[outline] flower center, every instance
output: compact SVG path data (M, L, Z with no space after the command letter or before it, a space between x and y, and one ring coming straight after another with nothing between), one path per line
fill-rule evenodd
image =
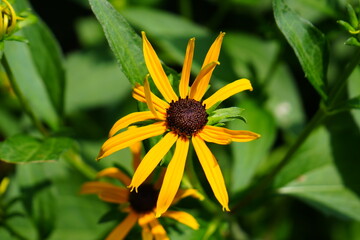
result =
M154 189L153 185L149 184L143 184L138 188L138 192L134 191L130 192L129 199L130 205L133 210L138 213L145 213L150 212L155 208L158 196L158 191Z
M181 136L191 136L195 134L199 131L203 129L206 124L208 120L208 114L206 113L205 106L200 102L193 99L186 98L184 99L180 98L176 102L172 101L169 108L167 110L167 127L176 133Z

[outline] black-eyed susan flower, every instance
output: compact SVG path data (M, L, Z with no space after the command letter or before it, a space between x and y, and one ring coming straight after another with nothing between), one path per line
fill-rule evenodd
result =
M135 172L129 187L137 190L174 144L176 145L173 156L168 166L158 198L156 210L158 216L165 212L172 202L181 183L190 142L191 141L204 171L207 179L210 184L215 196L225 210L229 211L228 202L228 195L223 177L217 161L204 141L220 144L228 144L233 141L240 142L247 142L259 138L260 135L249 131L231 130L221 127L207 125L209 115L206 111L215 105L235 94L245 90L253 90L249 79L240 79L225 86L203 101L201 101L208 87L213 70L219 64L218 59L223 38L225 33L220 34L210 48L206 56L199 74L189 89L190 72L193 56L195 38L189 39L179 86L179 97L173 90L156 53L147 38L144 32L142 32L143 44L143 51L146 64L152 79L165 100L159 98L151 92L146 78L144 86L135 86L133 93L134 98L139 101L147 103L149 111L131 113L117 121L110 131L109 138L103 145L97 159L103 158L138 141L163 134L164 136L146 155ZM146 126L117 133L122 129L137 122L150 119L156 120L155 122Z
M140 186L137 191L131 191L128 188L115 185L111 183L102 181L94 181L83 184L81 191L82 194L97 194L99 198L106 202L120 204L121 211L128 212L127 217L111 231L105 240L119 240L124 238L137 222L142 227L142 239L154 239L164 240L169 239L164 228L155 216L156 206L159 192L158 188L162 180L161 176L155 184L145 183ZM199 225L195 218L191 215L183 211L166 211L163 215L163 217L171 218L194 229L198 229ZM118 180L126 186L130 184L131 178L117 168L111 167L100 171L97 175L98 178L103 177L109 177ZM183 198L190 196L200 199L204 198L196 190L192 189L183 190L181 189L177 192L172 204L174 204ZM130 147L133 154L134 169L135 167L135 170L140 161L140 143L136 143Z
M15 11L11 5L5 0L2 0L3 5L0 5L0 40L1 40L6 36L10 34L14 31L18 20L22 19L21 17L17 16Z

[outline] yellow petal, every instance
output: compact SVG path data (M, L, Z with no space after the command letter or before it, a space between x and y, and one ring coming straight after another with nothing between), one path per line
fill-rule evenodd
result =
M228 195L225 184L224 179L221 172L219 164L215 165L212 163L217 162L215 158L203 140L197 136L192 137L192 142L197 155L200 162L205 173L207 179L213 191L215 196L222 206L223 210L230 211L228 207Z
M210 63L213 62L217 62L219 57L221 46L225 33L221 32L220 32L219 36L216 39L210 48L206 56L202 66L202 69ZM195 86L195 81L191 89L192 94L192 98L198 101L200 101L205 93L206 90L211 78L213 69L209 72L209 73L201 79L201 84L197 83ZM199 84L200 87L195 87ZM194 89L193 91L193 87L194 85Z
M142 240L153 240L153 237L150 229L148 225L144 225L143 227L142 225Z
M187 155L189 146L189 139L183 137L179 137L176 143L176 146L174 154L167 168L161 189L158 197L156 209L156 217L160 217L163 213L167 211L173 200L179 188L183 174Z
M171 132L169 132L153 147L150 150L145 156L136 170L132 179L131 184L128 186L133 189L137 189L145 180L155 168L161 160L174 144L178 137L178 136Z
M180 97L185 99L188 94L188 90L189 86L190 75L192 63L194 52L195 38L191 38L188 43L182 71L181 76L180 84L179 85L179 89Z
M169 104L166 102L162 100L152 93L151 92L151 97L154 107L158 112L162 113L162 116L158 116L160 120L161 119L165 119L166 109L169 108ZM136 85L134 89L133 90L133 97L138 101L146 103L146 100L145 91L144 87L140 85Z
M219 135L210 131L206 131L207 126L205 126L203 130L198 133L198 134L204 141L209 142L210 142L222 145L227 145L231 143L232 142L231 137L227 134L223 135Z
M164 228L163 227L156 218L154 220L150 222L151 231L156 240L169 240L169 239Z
M143 111L145 112L137 112L131 113L120 119L114 124L109 133L109 137L110 137L114 136L117 132L124 128L125 128L134 123L151 119L156 119L152 112L148 111Z
M190 92L190 98L195 100L200 101L202 97L205 93L208 87L209 82L203 81L204 78L205 80L205 76L206 76L212 72L216 66L220 64L219 62L211 62L200 70L200 72L194 81L194 82L191 87Z
M209 141L216 143L221 144L220 142L228 140L238 142L246 142L254 140L259 138L261 136L258 134L250 131L242 130L230 130L226 128L207 125L203 128L202 133L212 136L214 141ZM209 140L205 139L203 140L207 141Z
M206 109L210 108L215 104L220 101L222 101L230 97L235 94L236 94L245 90L249 90L252 91L253 89L251 84L249 80L247 79L241 79L228 84L217 91L211 96L202 102L206 105Z
M98 195L100 199L107 202L120 204L128 202L129 194L129 190L127 189L121 189L121 191L110 191L108 190L100 192Z
M195 218L191 215L188 213L181 211L168 211L163 214L163 217L168 217L173 219L194 229L196 230L199 229L199 224Z
M154 106L152 99L150 87L148 80L149 74L147 74L147 75L144 82L145 97L147 105L149 109L153 114L155 117L159 117L156 115L158 115Z
M82 194L98 194L99 197L103 200L108 202L117 203L119 204L124 203L128 201L129 190L125 188L122 188L106 182L88 182L84 184L83 184L81 189L80 192Z
M178 201L186 197L190 197L196 198L200 200L203 200L204 198L204 196L200 194L197 190L193 189L179 189L175 196L175 197L173 201L172 205L176 204Z
M130 146L131 154L132 152L133 162L133 167L134 171L136 170L141 161L141 152L142 146L141 142L138 142ZM128 185L131 183L129 182L130 183L126 185Z
M122 188L106 182L93 181L91 182L87 182L82 185L80 192L82 194L97 194L105 190L117 191L121 191Z
M133 129L128 130L120 133L110 138L105 142L101 148L98 158L98 160L124 148L128 147L138 142L148 138L160 135L166 131L166 126L164 122L158 122L150 125Z
M145 60L146 65L153 80L156 86L167 102L171 102L173 99L175 102L178 98L170 84L170 83L164 71L160 61L156 53L147 38L145 32L142 32L143 44L143 52Z
M122 182L125 186L128 186L130 183L131 179L119 169L115 167L109 167L111 168L107 168L101 171L97 174L97 177L109 177L117 179Z
M3 0L3 1L7 6L10 11L11 18L11 22L9 26L6 28L8 28L7 31L9 33L14 29L16 25L16 21L18 18L16 15L16 14L12 6L5 0Z
M107 236L106 240L120 240L125 238L128 233L135 224L137 220L138 217L136 213L132 212L130 212L128 216Z

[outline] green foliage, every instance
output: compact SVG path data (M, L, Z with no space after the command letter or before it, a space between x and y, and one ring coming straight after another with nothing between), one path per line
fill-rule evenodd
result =
M309 22L298 15L287 6L283 0L275 0L273 3L274 13L275 19L278 26L295 52L307 78L323 99L327 99L326 87L327 57L327 46L324 34Z
M9 138L0 144L0 159L7 162L12 163L21 163L38 162L59 160L61 156L64 152L68 150L72 147L73 143L72 139L69 138L59 137L46 138L45 140L40 140L30 136L26 135L16 135Z
M50 9L45 1L32 5L26 0L10 1L18 16L25 18L18 21L15 31L0 41L0 239L56 240L71 239L105 239L114 228L126 218L128 204L122 205L107 203L97 197L79 194L84 183L94 180L98 171L114 166L128 173L134 173L130 149L123 149L98 162L95 159L111 128L116 121L130 113L149 110L145 104L140 104L131 97L131 89L137 84L142 84L148 71L144 61L140 32L144 30L160 59L173 89L177 94L187 43L192 36L196 38L194 58L191 70L190 85L199 72L208 49L220 31L226 32L219 59L220 65L214 70L205 99L218 89L237 79L248 78L254 90L239 93L207 110L209 115L207 124L235 130L254 131L262 136L254 142L233 142L228 146L206 143L221 167L229 197L230 213L223 212L208 183L193 148L189 150L181 188L195 188L206 198L202 201L185 198L169 209L189 213L199 222L200 228L196 231L172 219L163 217L158 219L171 239L327 239L331 240L356 239L360 238L360 188L359 184L360 134L360 50L354 50L359 46L359 5L353 1L327 0L316 1L308 0L239 0L199 2L189 0L170 2L162 0L136 1L112 0L75 0L52 4L57 8ZM155 181L172 160L174 146L161 162L149 181ZM160 135L143 142L142 158L164 135ZM128 239L140 239L142 228L136 223L127 236ZM150 77L150 88L155 95L162 98ZM137 123L138 127L154 123L152 118ZM118 183L108 178L103 178L105 182ZM9 185L1 183L9 180Z
M124 74L132 84L138 83L142 84L146 71L145 63L142 55L140 38L132 29L124 18L106 0L89 0L92 9L102 26L111 48Z

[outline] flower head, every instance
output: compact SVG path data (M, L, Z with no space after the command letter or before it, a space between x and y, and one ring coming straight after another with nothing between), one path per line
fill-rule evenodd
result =
M94 181L83 184L81 191L82 194L96 194L104 201L119 204L122 206L121 210L128 213L127 217L119 224L115 228L106 238L108 240L116 240L123 239L137 222L142 228L142 233L143 239L169 239L165 230L155 216L156 204L159 192L158 187L159 183L152 184L148 183L143 184L135 191L131 191L127 188L118 186L108 182L100 181ZM162 216L174 219L194 229L198 229L199 225L193 216L183 211L167 211ZM98 173L97 177L109 177L118 180L126 186L130 184L131 180L130 177L117 168L112 167L103 170ZM185 197L190 196L201 199L202 197L195 189L188 189L186 190L179 190L176 195L172 204L174 204L181 199ZM139 163L140 149L140 143L133 144L135 145L130 146L133 154L134 165L135 169ZM158 180L161 181L162 177Z
M206 125L208 115L206 111L218 103L241 91L253 89L248 79L240 79L225 86L204 100L202 99L208 87L213 70L219 64L218 59L223 38L225 33L220 34L210 48L205 58L200 72L189 89L190 72L193 58L195 38L189 39L179 86L179 97L174 91L163 69L160 61L143 31L142 33L144 58L151 77L159 91L165 100L159 98L151 92L146 78L143 86L137 85L133 91L133 97L139 101L147 103L149 111L132 113L118 120L110 130L109 138L103 145L99 154L98 159L105 157L136 142L158 135L165 134L163 138L149 151L141 162L135 173L129 186L136 191L174 144L175 151L166 171L164 179L157 202L157 217L165 212L175 197L182 178L190 142L191 141L207 178L217 199L225 210L229 211L228 204L228 196L223 177L217 161L204 141L220 144L228 144L232 142L247 142L259 138L260 135L249 131L233 130L215 126ZM151 119L156 120L152 124L134 129L129 129L120 133L117 132L133 123Z
M6 1L8 0L2 0L3 5L0 5L0 40L1 40L6 36L12 33L15 29L17 21L18 20L22 19L22 18L17 16L15 11L11 5Z

